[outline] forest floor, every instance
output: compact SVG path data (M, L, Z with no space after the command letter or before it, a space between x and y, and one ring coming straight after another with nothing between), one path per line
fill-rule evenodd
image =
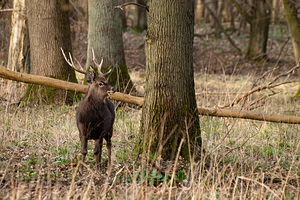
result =
M141 110L125 106L116 110L116 121L114 127L112 159L112 173L108 176L103 167L100 173L95 170L93 154L93 142L89 142L86 164L82 173L78 172L77 165L80 155L80 144L75 119L77 103L73 106L63 105L33 105L21 107L9 103L1 96L0 105L0 199L157 199L244 199L300 199L300 126L296 125L272 123L249 120L200 116L204 153L199 161L185 161L180 158L178 163L171 162L161 163L162 168L152 167L151 160L142 166L143 156L137 156L133 149L138 132ZM233 51L227 40L223 38L217 39L211 35L194 38L195 85L198 107L223 107L229 104L255 87L269 83L276 77L294 67L292 46L285 26L279 26L271 29L268 47L268 60L263 62L246 61L242 56ZM298 99L293 98L299 86L296 73L279 78L275 83L281 83L289 79L293 82L255 93L233 107L237 109L255 110L262 113L300 116L300 103ZM145 55L143 50L145 34L128 29L123 36L127 63L131 77L140 93L143 94L145 81ZM73 27L74 55L80 62L85 63L86 37L85 29L79 26ZM240 47L247 47L247 34L231 35ZM197 26L195 31L201 35L209 31ZM0 91L6 90L6 81L0 79ZM107 152L105 147L101 162L107 164Z

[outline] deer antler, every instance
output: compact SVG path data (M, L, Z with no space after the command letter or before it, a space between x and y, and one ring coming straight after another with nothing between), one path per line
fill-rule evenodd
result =
M104 73L101 72L102 67L103 63L103 57L101 60L100 64L97 63L95 57L93 47L92 50L92 59L94 63L98 70L98 74L101 75L105 77L106 76L110 73L111 73L112 70L110 69L108 72Z
M76 71L80 73L85 74L87 73L83 68L79 62L79 61L76 60L79 66L80 67L75 66L75 65L72 58L71 54L69 51L69 56L70 60L67 58L62 48L61 49L61 50L65 60L69 65L70 66Z

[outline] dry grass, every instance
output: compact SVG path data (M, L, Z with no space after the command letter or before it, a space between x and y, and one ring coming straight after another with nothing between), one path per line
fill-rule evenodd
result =
M92 147L90 143L85 167L82 175L77 171L80 152L80 144L75 121L75 106L53 106L49 105L24 107L8 106L5 101L0 101L0 199L134 199L281 199L300 199L300 173L300 129L299 125L291 125L270 123L247 120L204 117L200 118L202 131L203 145L206 152L199 161L184 162L179 156L177 164L172 162L164 163L164 170L160 172L146 164L142 166L142 158L136 156L133 150L138 132L141 110L136 110L129 108L118 109L114 130L112 159L113 171L111 175L107 176L104 168L101 173L95 171ZM242 92L248 91L255 77L243 76L237 76L197 74L195 79L199 106L217 106L231 101ZM258 109L265 112L300 115L299 103L291 98L297 88L294 84L282 86L276 89L280 94L267 98L264 103ZM245 106L268 92L264 91L244 102ZM143 71L133 74L137 82L144 77ZM103 164L107 162L106 148L104 148Z
M203 144L206 152L199 161L184 162L179 156L178 162L164 162L162 172L144 162L145 157L137 157L133 150L138 132L141 111L125 107L118 110L114 128L112 160L112 174L107 176L104 169L99 173L95 171L92 143L88 147L89 151L83 173L78 173L78 162L80 154L80 144L75 121L76 106L57 106L49 105L21 107L7 104L1 97L7 96L5 81L0 80L0 199L170 199L300 199L300 126L262 122L240 119L231 119L200 116ZM248 72L262 72L274 68L274 64L265 65L245 61L240 57L231 53L227 41L210 38L200 39L195 37L194 46L195 84L198 106L207 107L216 107L225 105L252 88L254 83L262 84L268 80L255 81L259 77ZM240 103L236 108L251 109L273 114L300 115L300 101L292 98L298 88L298 83L292 83L251 95L247 100ZM143 93L145 57L143 49L137 48L143 41L143 35L131 34L126 33L124 37L128 65L131 71L131 77L137 85L139 93ZM269 46L270 58L277 59L282 45L287 37L287 28L282 27L273 31ZM279 64L281 72L291 67L285 60L292 60L292 46L289 42L282 54ZM85 45L74 46L75 57L82 61ZM234 38L241 47L246 47L245 38L241 35ZM107 153L104 147L103 163L107 163ZM274 92L278 94L270 96Z

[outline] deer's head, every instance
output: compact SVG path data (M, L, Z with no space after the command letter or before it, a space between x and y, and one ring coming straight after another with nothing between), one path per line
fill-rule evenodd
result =
M67 63L76 71L85 75L86 80L89 85L88 94L94 96L92 97L103 99L109 95L113 94L116 90L110 85L109 84L106 78L106 76L110 74L111 72L111 68L108 72L104 73L101 71L103 63L103 58L100 63L100 64L97 63L95 59L94 51L92 49L93 62L95 66L94 68L90 67L86 70L83 69L83 68L77 60L78 65L76 66L73 61L71 54L69 52L69 57L70 59L67 58L63 50L61 49L63 55Z

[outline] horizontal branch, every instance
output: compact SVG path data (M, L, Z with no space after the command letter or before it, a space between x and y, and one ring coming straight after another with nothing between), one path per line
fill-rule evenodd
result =
M124 3L120 5L114 7L117 8L118 8L122 10L125 9L123 8L129 5L134 5L139 6L145 9L146 9L147 12L149 12L149 7L147 5L143 5L138 3L132 2L126 2L128 3Z
M281 123L296 124L300 124L300 117L295 116L279 115L270 115L252 111L245 111L233 109L220 109L202 108L198 108L198 111L200 115L214 116L217 117L225 117L236 118L249 119L261 121L265 121L272 122Z
M74 91L82 93L87 93L87 87L88 86L69 82L47 77L36 75L29 74L10 71L5 68L0 66L0 77L2 78L28 83L36 84L41 85L58 88L60 89ZM202 108L198 108L199 115L203 115L220 117L224 117L239 118L256 120L274 122L281 123L300 124L300 117L292 116L268 115L256 112L250 111L242 111L230 109L216 109ZM110 99L124 102L125 103L136 104L134 105L142 106L145 100L141 97L137 97L117 92L112 95L110 95Z
M5 68L0 66L0 77L3 78L12 80L22 82L40 85L52 87L65 90L73 91L81 93L86 93L88 88L88 86L80 84L65 81L38 75L29 74L16 72L8 70ZM113 100L121 101L127 103L134 104L140 106L144 105L143 104L143 98L133 96L117 92L112 95L109 96Z

